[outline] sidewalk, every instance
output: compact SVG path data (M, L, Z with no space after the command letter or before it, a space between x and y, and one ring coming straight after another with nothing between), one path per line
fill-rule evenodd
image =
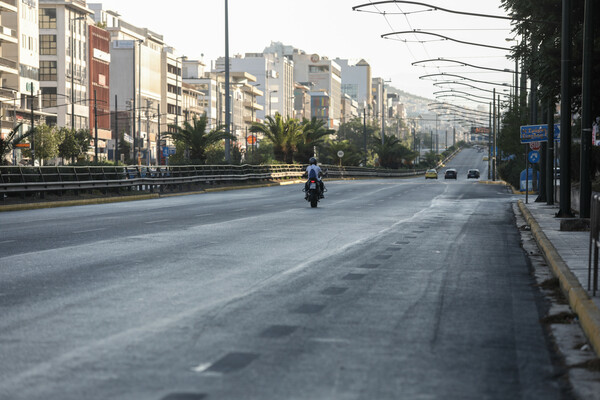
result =
M581 325L589 341L598 355L600 356L600 291L596 291L596 297L592 296L592 292L587 290L588 286L588 267L590 232L582 232L560 231L560 219L555 217L559 209L558 205L549 206L545 203L536 203L531 200L527 205L520 199L519 207L531 229L533 235L554 275L559 278L561 287L567 298L572 309L578 316Z

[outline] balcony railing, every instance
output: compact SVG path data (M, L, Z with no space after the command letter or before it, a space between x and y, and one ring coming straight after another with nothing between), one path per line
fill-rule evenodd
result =
M16 70L18 70L18 66L17 62L11 60L6 58L0 57L0 66L6 67L9 68Z
M0 10L4 10L17 11L17 0L0 0Z

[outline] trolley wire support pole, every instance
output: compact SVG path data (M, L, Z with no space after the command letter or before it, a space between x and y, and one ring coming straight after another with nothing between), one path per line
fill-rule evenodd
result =
M97 118L98 120L97 107L97 92L95 88L94 90L94 147L95 153L94 160L97 164L98 160L98 125Z
M118 113L117 100L118 98L116 94L115 96L115 133L116 131L115 140L115 146L114 155L115 165L119 166L118 165L119 161L119 139L118 118Z

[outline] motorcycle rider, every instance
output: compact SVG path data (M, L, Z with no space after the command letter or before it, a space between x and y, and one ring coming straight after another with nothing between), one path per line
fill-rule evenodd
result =
M317 161L315 157L311 157L309 160L309 165L306 169L306 174L309 180L312 177L316 178L319 185L319 194L320 198L324 198L324 184L321 178L323 173L321 169L317 164ZM309 187L309 181L307 181L305 185L305 191L308 192Z

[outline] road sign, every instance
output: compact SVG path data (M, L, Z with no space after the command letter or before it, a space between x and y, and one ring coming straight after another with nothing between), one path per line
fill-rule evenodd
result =
M528 153L528 158L529 162L533 164L538 163L540 159L540 155L539 151L537 151L533 150Z
M15 145L15 148L29 148L31 147L30 143L19 143Z
M257 140L257 139L255 135L250 135L252 136L248 136L246 140L247 140L247 144L254 145L252 144L256 144Z
M541 143L539 142L530 142L529 145L531 149L531 150L538 151L539 151L541 147Z
M344 156L344 152L341 150L337 152L337 156L340 158L342 158Z
M520 126L520 135L521 143L540 142L544 142L548 141L547 124L543 124L539 125ZM554 124L554 140L559 142L560 138L560 124Z

